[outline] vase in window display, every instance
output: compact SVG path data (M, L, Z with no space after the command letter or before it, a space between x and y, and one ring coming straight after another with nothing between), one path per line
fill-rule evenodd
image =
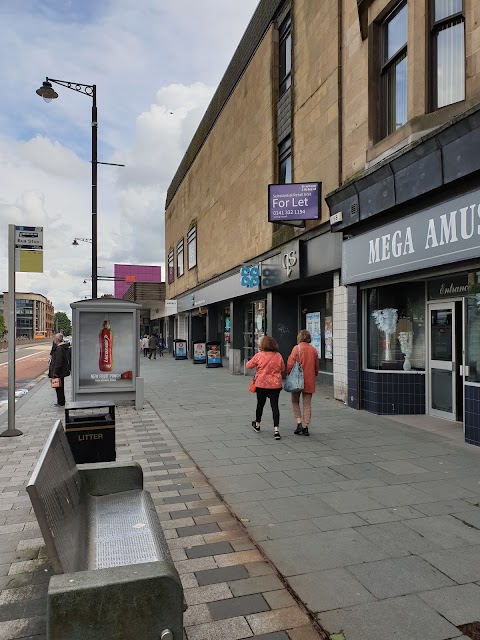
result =
M398 317L398 313L397 309L387 308L373 311L372 315L375 321L377 328L385 334L383 361L388 362L392 360L391 345L391 336L395 333Z
M400 332L398 338L400 344L400 348L402 353L405 357L403 367L406 372L411 370L410 356L411 358L413 347L413 333L410 331L406 332Z

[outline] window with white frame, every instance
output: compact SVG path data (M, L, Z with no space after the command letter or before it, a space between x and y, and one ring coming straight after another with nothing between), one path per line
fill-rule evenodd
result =
M278 148L279 156L279 184L288 184L292 182L292 156L291 137L289 136L281 142Z
M405 124L407 120L407 59L408 21L408 7L406 2L401 2L389 15L382 24L382 31L383 49L381 77L383 120L384 135L389 135Z
M197 265L197 228L195 224L188 232L187 235L187 259L188 269L191 269Z
M280 25L279 32L279 95L282 96L291 85L292 57L292 46L291 23L290 13Z
M431 0L431 37L432 41L431 58L433 87L432 88L433 108L436 109L465 99L465 21L463 0Z
M173 248L171 248L168 254L168 283L171 284L173 283L175 278L174 259L174 252Z
M182 238L177 244L177 278L183 276L184 272L184 238Z

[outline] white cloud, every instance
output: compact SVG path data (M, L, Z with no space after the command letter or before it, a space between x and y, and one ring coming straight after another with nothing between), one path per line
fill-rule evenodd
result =
M91 245L70 246L74 237L91 238L91 98L55 85L60 97L46 106L34 92L47 75L97 85L99 161L125 163L125 168L98 166L98 274L113 275L113 262L164 264L164 207L167 188L199 122L255 8L257 0L229 4L221 0L145 0L135 6L128 0L65 4L59 0L30 1L0 4L0 19L10 25L0 41L0 57L15 61L15 65L0 65L0 81L4 90L0 120L0 291L7 290L7 223L44 226L45 239L44 274L17 274L17 290L37 291L52 299L57 310L70 311L69 302L91 295L91 282L82 283L91 273ZM99 282L99 294L113 291L113 283Z

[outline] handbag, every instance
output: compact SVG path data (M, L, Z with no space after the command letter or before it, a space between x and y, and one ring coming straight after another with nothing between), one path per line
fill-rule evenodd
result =
M301 364L298 359L300 352L300 347L298 346L297 358L290 372L285 381L284 390L288 392L298 392L303 391L304 387L304 378L303 369Z
M249 390L250 392L255 393L256 391L256 375L255 375L249 386Z
M62 382L61 378L60 378L55 377L51 378L51 387L54 388L59 388L62 386Z

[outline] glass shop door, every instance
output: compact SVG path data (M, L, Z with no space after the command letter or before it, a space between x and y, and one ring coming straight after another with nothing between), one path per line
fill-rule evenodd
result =
M462 302L446 301L445 302L429 304L429 376L428 413L434 416L454 421L462 418L462 407L463 395L462 390L463 378L460 374L463 370L463 313Z

